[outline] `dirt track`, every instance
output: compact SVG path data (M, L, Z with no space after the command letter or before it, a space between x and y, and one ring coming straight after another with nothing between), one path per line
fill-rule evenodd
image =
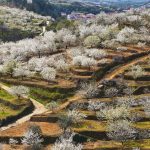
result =
M1 130L5 130L11 127L16 126L19 124L23 123L30 120L30 119L33 115L47 113L52 113L52 112L47 110L42 104L31 98L30 99L33 103L34 107L35 105L35 110L30 114L16 121L16 122L9 125L1 128ZM107 74L101 79L101 81L104 80L110 80L117 76L119 74L123 72L128 68L133 65L141 61L145 60L149 57L148 54L145 56L143 56L139 58L133 60L125 64L123 64ZM70 104L73 102L80 100L83 98L81 95L77 95L77 94L71 98L67 101L61 105L56 109L56 112L61 110L65 108ZM0 82L0 86L3 90L4 89L9 92L10 90L10 88L6 86L1 83Z
M141 57L137 59L132 60L132 61L122 65L115 69L111 72L107 74L103 77L103 79L110 80L117 76L119 74L123 72L131 66L137 64L137 63L145 60L150 56L148 55Z
M19 124L23 123L27 121L29 121L32 116L37 114L41 114L47 111L48 110L44 107L45 106L35 100L31 98L30 99L32 102L35 108L33 112L30 114L24 117L17 120L16 122L0 128L2 129L0 130L5 130L11 127L16 126ZM0 87L8 92L10 92L10 88L1 83L0 82Z

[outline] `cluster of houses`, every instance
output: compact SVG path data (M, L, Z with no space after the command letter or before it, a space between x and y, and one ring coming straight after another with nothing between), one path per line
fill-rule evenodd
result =
M77 20L86 21L90 19L94 19L96 16L93 14L92 13L86 14L78 12L71 12L73 13L66 15L68 14L62 13L62 16L66 16L68 20Z

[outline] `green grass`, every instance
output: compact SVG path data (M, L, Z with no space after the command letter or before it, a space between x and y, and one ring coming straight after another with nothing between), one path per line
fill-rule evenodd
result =
M30 97L36 100L44 105L45 105L50 102L53 101L58 101L56 102L61 103L66 99L74 95L74 91L69 90L65 89L64 90L60 89L56 86L56 87L53 88L55 89L48 89L33 87L29 87L30 89ZM5 85L9 87L13 86L12 84L6 83L2 83ZM12 101L12 100L13 99L9 100Z
M21 113L25 108L27 105L22 106L17 109L14 109L9 106L5 105L7 104L0 103L0 119L4 119L8 117L17 115ZM18 100L16 99L18 98L10 94L6 91L2 89L0 89L0 99L4 100L2 101L10 102L10 103L15 105L26 104L28 103L28 100L24 99Z
M31 97L36 100L45 105L50 102L52 101L56 101L61 103L62 102L69 97L73 95L73 92L69 92L58 90L60 89L52 90L48 89L36 88L30 88L30 97Z
M13 104L17 104L18 105L23 104L27 102L27 100L23 99L17 100L17 97L10 94L6 91L2 89L0 89L0 99L7 101Z
M134 124L135 127L141 129L150 129L150 122L148 121L144 121L146 122L138 122Z
M138 147L143 148L148 150L149 148L150 150L150 139L145 139L143 140L139 140L135 141L131 140L124 142L124 146L128 148L132 148L130 147L134 148L132 147Z
M5 91L6 90L1 89L0 92L0 98L5 99L9 101L10 101L16 98L16 97L12 95Z
M93 131L104 132L106 129L106 124L102 122L91 120L86 120L84 121L78 125L74 125L73 130L78 132L87 131Z
M2 84L8 87L11 87L12 85L10 83L2 82Z
M14 110L7 106L3 104L0 104L2 106L0 106L2 109L0 111L0 119L4 119L10 116L13 116L17 115L23 111L25 107L21 107L20 109ZM3 112L2 110L3 108Z

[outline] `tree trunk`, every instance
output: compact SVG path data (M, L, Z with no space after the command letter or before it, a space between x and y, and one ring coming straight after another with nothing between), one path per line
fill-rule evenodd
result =
M13 78L13 73L10 73L10 77Z
M41 54L39 50L38 55L38 57L41 58Z
M21 79L23 80L24 78L22 75Z
M20 95L17 96L18 98L19 101L21 98L21 96Z

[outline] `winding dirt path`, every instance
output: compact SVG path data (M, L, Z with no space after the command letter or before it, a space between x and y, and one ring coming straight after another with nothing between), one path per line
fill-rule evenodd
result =
M146 60L149 56L149 54L145 54L145 56L142 56L138 58L128 62L119 66L112 71L106 74L99 82L103 81L104 80L110 80L114 78L119 74L120 74L130 67L131 66L137 64L139 62ZM58 112L63 109L65 108L72 103L82 99L84 98L80 95L78 95L76 94L75 96L71 98L67 101L61 105L56 109L56 112ZM99 87L101 87L104 85L99 85ZM48 112L51 113L53 112Z
M140 57L131 61L126 63L119 66L109 73L108 73L98 82L101 82L103 80L110 80L114 78L119 74L120 74L133 65L137 64L137 63L145 60L149 57L150 57L148 53L147 55L143 56Z
M48 111L43 114L48 114L46 113L50 114L54 112L56 113L59 112L59 111L64 109L72 103L80 100L83 98L82 96L78 94L79 95L76 94L67 101L62 104L53 111Z
M47 111L48 110L44 107L45 106L35 100L31 98L30 99L32 102L35 108L33 112L30 114L23 117L19 119L15 122L8 125L0 128L1 130L5 130L14 126L16 126L20 124L30 120L30 118L34 115L41 114ZM5 85L1 83L0 84L0 88L4 89L5 90L9 93L10 92L10 88ZM28 97L23 97L26 98Z
M33 103L34 107L35 105L35 110L30 114L20 119L19 119L14 123L7 126L1 128L1 130L5 130L11 127L16 126L19 124L23 123L30 120L30 118L34 115L49 113L49 114L54 112L50 111L48 111L42 104L31 98L30 99ZM141 61L145 60L149 57L148 53L147 55L143 56L140 57L131 61L121 65L116 68L112 71L106 74L99 82L99 83L104 80L110 80L117 76L119 74L123 72L128 68L133 65ZM81 95L77 95L77 94L75 95L67 101L65 102L56 109L55 111L58 112L61 110L65 109L67 106L74 102L82 99L83 97ZM10 92L10 88L1 83L0 82L0 86L3 90L4 89L9 92ZM101 86L103 85L99 85L99 87Z

